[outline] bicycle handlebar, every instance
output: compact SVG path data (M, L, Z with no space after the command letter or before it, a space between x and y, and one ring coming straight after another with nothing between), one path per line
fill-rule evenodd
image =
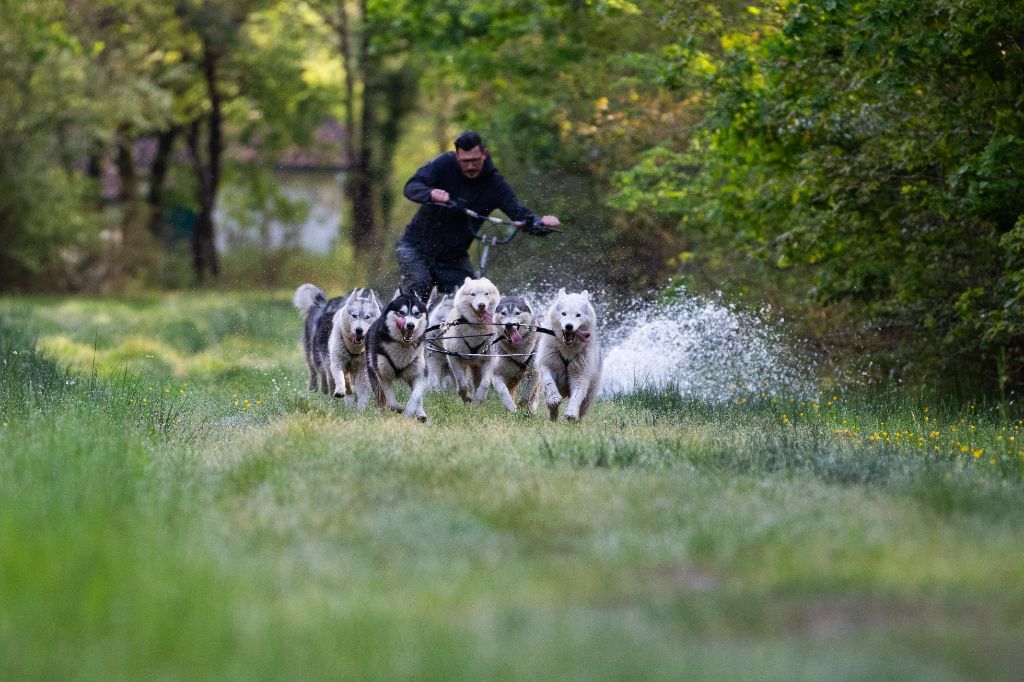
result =
M447 202L430 202L436 205L464 212L468 217L497 224L507 225L512 228L506 237L501 239L493 235L485 235L473 234L475 238L487 244L496 245L509 243L521 229L527 225L529 221L515 221L487 215L480 214L456 201ZM540 225L541 233L562 232L557 228Z

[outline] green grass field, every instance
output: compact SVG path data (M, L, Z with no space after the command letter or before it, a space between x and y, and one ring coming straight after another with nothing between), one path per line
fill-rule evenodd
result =
M121 299L0 299L0 679L437 679L597 680L610 679L1019 679L1024 666L1024 424L1015 405L962 405L877 391L828 391L814 401L760 394L722 406L693 403L671 392L646 390L600 402L581 425L505 413L494 396L482 408L468 408L451 395L429 394L427 425L373 412L357 415L320 394L309 394L298 337L301 325L287 295L194 293Z

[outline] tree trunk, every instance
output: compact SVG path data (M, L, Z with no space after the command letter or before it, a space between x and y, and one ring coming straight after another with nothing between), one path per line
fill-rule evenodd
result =
M346 139L345 144L349 167L346 177L345 190L350 206L350 240L358 250L372 249L376 245L377 231L373 176L374 142L373 72L368 49L370 37L364 31L356 38L356 22L349 16L346 3L339 2L337 14L332 23L337 33L345 74L346 115L345 122ZM362 82L362 99L357 110L355 89L357 75ZM365 21L367 0L360 0L359 5L359 21Z
M141 225L141 208L139 204L137 177L132 150L133 144L130 128L126 123L118 126L116 165L121 186L119 198L121 210L120 227L120 238L115 243L115 256L112 260L109 275L111 280L117 281L133 271L138 262L143 247L136 233Z
M360 146L358 156L348 176L348 187L352 205L352 240L355 248L365 250L376 247L377 235L374 173L375 124L373 94L368 80L364 80L363 109L360 130Z
M210 111L207 117L206 155L208 162L204 164L200 146L200 120L194 121L190 135L190 145L196 170L200 209L192 242L193 264L197 279L202 283L207 273L216 278L219 274L219 264L215 246L215 227L213 217L219 183L222 146L222 103L216 80L217 76L218 56L204 39L203 68L210 99Z
M169 167L170 157L174 142L181 129L175 127L157 134L157 148L150 172L150 183L146 200L150 210L150 216L148 226L152 235L159 239L166 237L163 219L163 194L165 181Z

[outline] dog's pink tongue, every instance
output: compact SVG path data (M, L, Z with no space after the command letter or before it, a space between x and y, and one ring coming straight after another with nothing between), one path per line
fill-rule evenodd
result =
M590 331L577 330L576 335L582 342L586 343L589 339L590 335Z
M519 344L522 340L522 336L517 330L513 330L509 336L510 340L513 344Z
M478 313L478 317L485 323L493 323L493 316L490 312L485 310L484 312Z

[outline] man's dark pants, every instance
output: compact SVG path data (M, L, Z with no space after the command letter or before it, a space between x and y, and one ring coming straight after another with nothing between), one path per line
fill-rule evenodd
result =
M436 285L440 293L452 293L464 282L465 278L474 276L472 264L467 253L455 260L442 260L426 256L412 244L400 242L395 249L401 275L401 288L406 291L411 288L425 303L432 287Z

